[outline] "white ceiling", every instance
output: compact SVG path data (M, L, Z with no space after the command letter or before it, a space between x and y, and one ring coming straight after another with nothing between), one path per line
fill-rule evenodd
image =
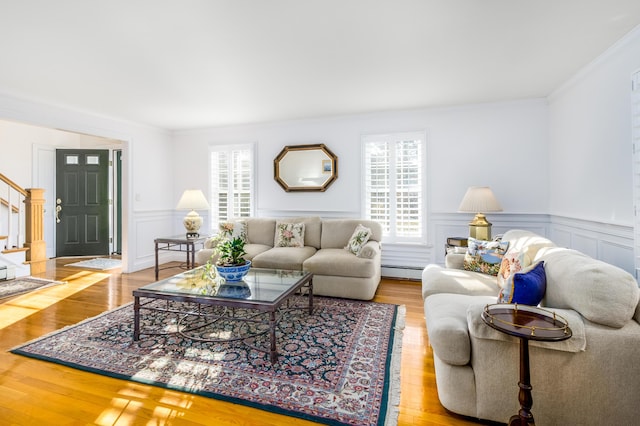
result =
M0 0L0 93L170 129L180 129L380 111L419 108L548 96L571 76L640 24L640 0L184 0Z

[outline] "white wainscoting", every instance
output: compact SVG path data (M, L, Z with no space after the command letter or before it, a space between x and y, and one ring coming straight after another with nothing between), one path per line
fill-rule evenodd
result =
M445 244L448 237L466 237L470 234L468 224L474 216L470 214L452 213L439 213L430 215L429 220L432 238L428 238L435 245L434 256L429 263L444 264L445 248ZM511 229L520 229L527 230L549 238L549 216L541 214L488 214L487 218L492 224L492 238L500 235Z
M550 239L559 246L570 248L580 251L592 257L617 266L635 276L634 255L634 234L632 225L623 226L556 216L551 216L550 221Z
M133 271L149 268L155 266L155 247L154 242L155 238L175 235L174 222L175 212L172 210L159 210L155 211L139 211L134 213L134 224L133 228L136 242L134 255L129 269ZM175 253L164 251L159 253L159 263L163 263L176 260L179 253Z
M633 227L555 216L540 214L492 214L487 217L493 223L492 232L494 237L511 229L522 229L531 231L551 239L556 245L573 249L580 251L592 257L614 265L634 274L634 240ZM433 238L428 239L434 242L434 256L430 263L444 264L444 246L447 236L468 236L468 223L472 217L456 213L440 213L431 215L430 224Z
M590 256L612 264L634 274L633 227L602 223L541 214L500 214L490 214L488 218L493 224L492 233L494 237L512 229L521 229L528 230L547 237L559 246L578 250ZM456 213L434 213L429 216L427 244L382 244L382 275L388 277L420 280L423 268L430 263L444 264L445 244L447 237L457 236L463 237L468 235L468 222L472 219L472 215ZM131 270L137 270L153 267L155 263L154 239L161 236L175 235L182 231L182 213L171 210L135 212L135 254ZM159 255L160 263L185 260L185 253L161 251ZM268 217L287 217L312 215L308 212L272 212ZM352 213L342 212L317 212L316 215L327 217L358 217Z

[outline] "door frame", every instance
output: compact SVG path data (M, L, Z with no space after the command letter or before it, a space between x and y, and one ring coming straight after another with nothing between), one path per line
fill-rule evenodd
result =
M47 258L57 258L56 247L57 236L55 219L56 179L56 150L61 149L77 149L72 147L64 147L34 144L33 149L32 181L36 187L45 189L45 212L44 217L46 252ZM122 233L124 220L122 210L122 203L113 202L117 197L116 188L123 188L122 184L123 168L116 174L114 170L113 159L116 151L123 152L126 142L120 141L124 146L116 148L111 147L107 148L94 147L86 148L90 150L95 149L109 149L109 171L108 176L109 198L110 207L109 212L109 253L114 253L115 242L118 237L122 253L124 251ZM120 216L121 220L119 227L121 231L117 234L115 218Z

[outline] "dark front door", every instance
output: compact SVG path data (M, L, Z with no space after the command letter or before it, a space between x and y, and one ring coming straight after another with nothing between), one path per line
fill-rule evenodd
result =
M56 156L56 256L97 255L105 255L109 254L109 155L109 150L76 150L58 149Z

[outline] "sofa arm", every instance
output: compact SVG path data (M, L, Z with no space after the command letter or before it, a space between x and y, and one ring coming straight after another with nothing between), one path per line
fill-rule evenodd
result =
M370 240L362 247L358 254L358 257L368 259L373 259L380 255L381 251L380 243L377 241Z
M214 241L216 237L213 237L206 239L203 245L204 249L213 249L214 247Z
M445 265L447 268L454 269L463 269L465 254L461 253L450 253L445 256Z
M496 298L491 298L480 296L472 296L457 294L446 294L442 293L429 296L425 299L424 310L429 341L434 353L444 362L451 365L467 365L471 358L471 344L467 319L467 310L470 305L478 304L482 307L487 303L494 302Z

